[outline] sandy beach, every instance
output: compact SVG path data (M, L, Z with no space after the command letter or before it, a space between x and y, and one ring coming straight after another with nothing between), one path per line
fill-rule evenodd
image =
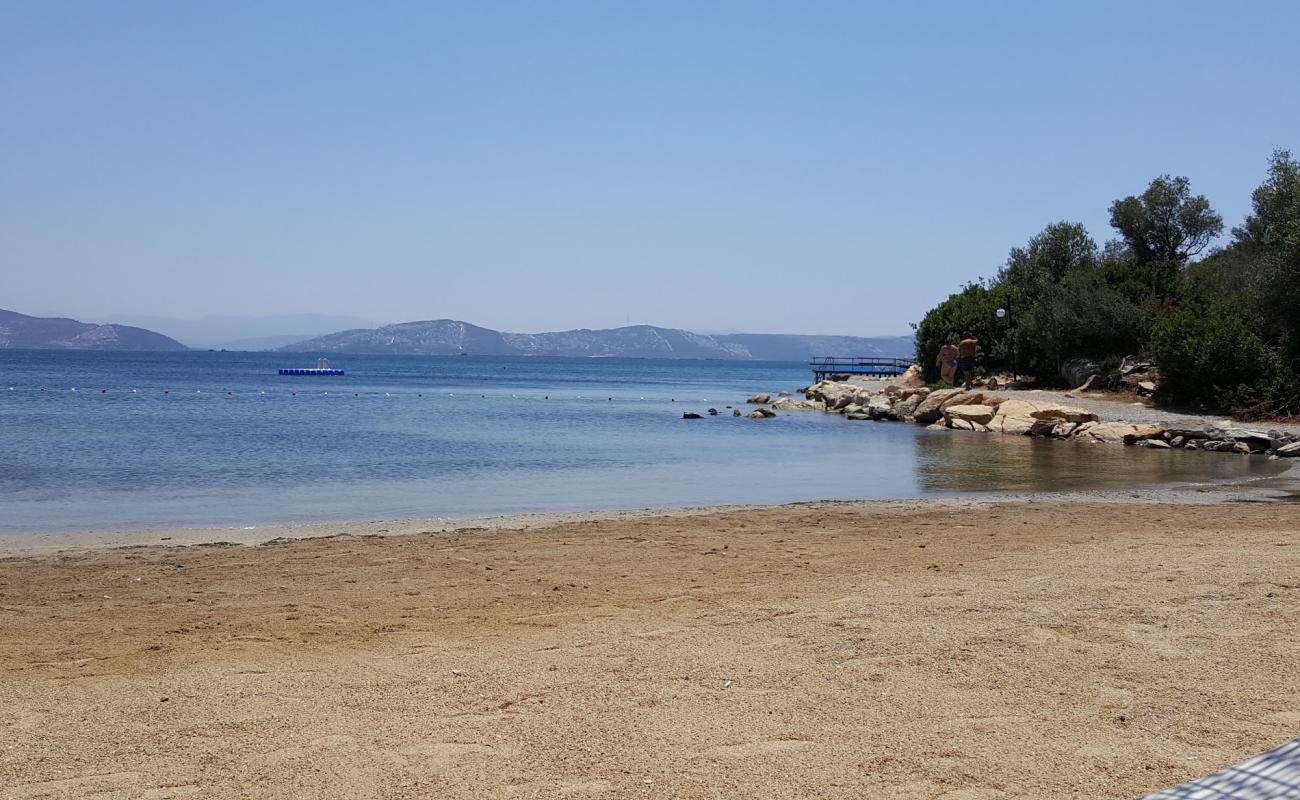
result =
M1294 504L1185 505L1021 503L982 506L835 504L577 521L534 529L317 539L251 547L141 547L10 558L0 562L0 798L839 797L950 798L1132 797L1206 773L1300 734L1300 541Z

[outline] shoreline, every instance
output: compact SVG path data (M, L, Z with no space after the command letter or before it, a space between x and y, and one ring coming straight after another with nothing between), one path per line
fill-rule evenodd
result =
M131 547L0 560L0 728L9 743L0 778L14 798L150 797L185 798L371 797L381 785L386 798L595 797L945 798L1136 797L1210 773L1295 737L1300 693L1300 546L1296 508L1278 501L1222 505L1242 494L1213 492L1217 505L1169 503L1155 493L1122 498L839 503L568 521L517 535L505 528L443 535L308 539L268 547Z
M1183 482L1160 486L1074 490L1005 492L999 491L954 493L946 496L881 499L826 499L778 504L751 504L655 507L559 512L540 512L459 518L408 518L332 521L238 527L171 527L101 530L0 533L0 561L52 555L138 548L181 548L256 547L296 540L381 537L535 530L571 524L699 517L723 513L789 510L805 508L849 508L897 511L985 509L998 504L1029 504L1094 505L1164 504L1214 506L1243 502L1283 502L1300 499L1300 471L1291 466L1284 472L1273 476L1203 484Z

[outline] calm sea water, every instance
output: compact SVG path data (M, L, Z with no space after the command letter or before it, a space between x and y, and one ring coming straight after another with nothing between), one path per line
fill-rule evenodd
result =
M794 390L811 379L805 365L792 363L481 357L352 356L335 358L345 377L280 377L278 366L314 366L314 359L273 354L0 351L0 531L98 530L120 528L241 526L288 522L398 518L451 519L520 512L919 497L983 491L1051 490L1235 479L1272 473L1278 468L1263 461L1198 453L1150 453L1129 448L1069 446L1014 437L983 437L926 431L911 425L859 423L807 411L763 421L732 418L728 410L756 391ZM724 414L693 422L680 419L684 410L703 412L712 406Z

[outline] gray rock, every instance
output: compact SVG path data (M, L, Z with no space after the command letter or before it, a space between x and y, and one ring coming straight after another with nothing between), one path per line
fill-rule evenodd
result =
M776 413L766 408L758 408L746 416L751 419L759 419L772 418L776 416Z
M1169 444L1171 447L1180 448L1184 446L1187 442L1186 438L1182 436L1175 436L1169 440Z
M1181 437L1186 440L1208 439L1210 435L1206 430L1200 429L1190 429L1172 428L1166 430L1166 434L1171 437Z
M1238 441L1258 441L1267 443L1270 442L1272 437L1266 432L1251 429L1239 428L1224 428L1220 432L1223 438Z
M1171 449L1171 444L1160 439L1149 439L1145 440L1140 440L1136 442L1137 446L1155 449Z
M760 393L752 396L746 401L747 403L764 405L771 402L771 395L766 393Z
M891 398L887 395L872 395L868 400L866 408L866 412L874 419L884 419L893 416L893 403Z
M905 419L910 416L912 416L924 400L927 393L918 392L895 402L893 409L893 415L900 419Z
M1276 450L1276 455L1283 457L1300 457L1300 442L1296 442L1282 446Z
M1089 359L1071 359L1063 364L1060 371L1060 375L1071 388L1078 388L1102 372L1099 365Z
M698 419L702 419L701 415L697 413L687 411L689 412L683 412L682 418L690 420Z

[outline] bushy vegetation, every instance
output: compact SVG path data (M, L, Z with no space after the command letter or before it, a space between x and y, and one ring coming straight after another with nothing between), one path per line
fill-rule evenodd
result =
M929 378L936 378L938 348L968 332L980 338L985 369L1011 369L1049 384L1061 381L1061 367L1073 358L1115 363L1123 356L1151 357L1161 366L1163 398L1179 406L1224 410L1252 417L1300 414L1300 329L1300 165L1287 150L1272 154L1266 181L1252 194L1253 212L1233 230L1228 245L1211 250L1225 225L1204 196L1193 195L1186 177L1159 176L1140 194L1117 199L1110 207L1110 222L1118 236L1100 248L1080 223L1052 223L1024 246L1013 248L996 277L970 284L930 311L917 327L918 357Z

